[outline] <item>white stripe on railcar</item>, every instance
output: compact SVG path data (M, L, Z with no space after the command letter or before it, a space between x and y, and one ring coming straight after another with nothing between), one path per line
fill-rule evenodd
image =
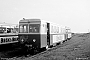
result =
M10 42L0 43L0 45L3 44L15 43L19 41L12 41Z

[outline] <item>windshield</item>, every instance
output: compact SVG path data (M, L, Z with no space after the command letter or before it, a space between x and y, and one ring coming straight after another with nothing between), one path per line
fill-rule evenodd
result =
M40 24L29 24L29 27L27 23L27 25L23 24L25 25L20 25L19 28L19 32L21 33L39 33L40 31ZM28 31L29 31L30 32L28 32Z
M19 32L22 33L27 33L28 31L28 25L20 25L19 28L20 28Z
M29 33L39 33L40 31L40 24L30 24L29 27Z

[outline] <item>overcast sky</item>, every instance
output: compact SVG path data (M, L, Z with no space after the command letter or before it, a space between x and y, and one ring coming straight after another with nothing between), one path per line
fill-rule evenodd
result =
M70 27L73 33L74 32L88 32L89 29L90 31L90 0L0 0L0 22L4 22L9 23L18 24L19 20L23 19L24 18L39 18L44 20L48 20L52 22L54 22L61 25Z

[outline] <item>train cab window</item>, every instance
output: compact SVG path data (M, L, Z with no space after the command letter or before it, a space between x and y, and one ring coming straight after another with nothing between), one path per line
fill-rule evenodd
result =
M20 25L20 29L19 32L22 33L27 33L28 31L28 25Z
M20 29L19 33L20 32L23 32L23 26L21 24Z
M32 33L39 33L40 31L40 24L30 24L29 27L29 32Z

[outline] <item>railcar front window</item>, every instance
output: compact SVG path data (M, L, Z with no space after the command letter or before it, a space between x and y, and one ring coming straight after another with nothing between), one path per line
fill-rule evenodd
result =
M20 26L20 32L23 32L23 26Z
M40 31L40 24L30 24L29 27L29 32L32 33L39 33Z
M28 31L28 25L20 25L20 33L27 33Z

